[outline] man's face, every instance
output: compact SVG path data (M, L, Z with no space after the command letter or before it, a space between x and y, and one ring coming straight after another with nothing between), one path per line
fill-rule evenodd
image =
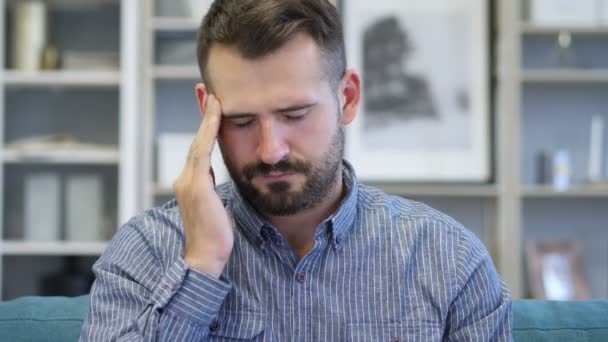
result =
M332 190L339 172L344 149L344 132L340 121L341 111L337 95L339 89L332 89L327 78L322 77L324 71L318 47L311 38L303 34L297 34L281 48L270 55L252 60L244 59L236 49L224 46L212 46L208 66L210 80L214 93L221 99L223 116L218 141L228 170L243 196L261 213L271 215L291 215L313 207L321 201L328 191Z

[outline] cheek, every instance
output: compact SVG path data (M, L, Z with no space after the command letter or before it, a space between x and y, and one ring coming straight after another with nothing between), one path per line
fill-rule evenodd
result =
M255 155L254 143L253 143L251 135L244 132L228 129L221 129L218 136L218 141L220 144L223 154L227 156L235 165L242 165L248 163Z
M337 128L337 120L332 113L317 115L316 120L311 120L298 127L295 129L293 135L297 138L292 140L297 145L307 150L310 155L323 155L326 149L326 146L331 143L334 134Z

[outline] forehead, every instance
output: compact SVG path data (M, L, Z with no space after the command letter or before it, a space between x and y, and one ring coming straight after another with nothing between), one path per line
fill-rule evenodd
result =
M235 47L216 44L211 47L207 66L208 74L214 93L222 100L223 111L257 110L264 111L271 107L278 107L292 104L299 101L315 101L329 90L329 84L323 76L321 64L321 52L314 40L306 34L300 33L295 35L277 50L268 55L254 59L244 59Z

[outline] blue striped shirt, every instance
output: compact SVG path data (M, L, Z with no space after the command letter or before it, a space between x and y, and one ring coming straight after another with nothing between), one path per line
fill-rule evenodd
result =
M94 265L96 280L92 289L90 310L82 330L81 341L231 341L236 339L255 341L510 341L512 321L510 293L496 272L488 252L474 235L452 219L420 203L387 194L358 183L350 165L345 162L344 182L348 190L338 210L317 228L314 247L301 261L279 232L260 218L240 196L233 183L220 186L218 192L226 207L231 211L235 228L235 241L231 256L219 280L188 267L183 259L184 235L178 206L174 200L160 208L149 210L120 228L105 253Z

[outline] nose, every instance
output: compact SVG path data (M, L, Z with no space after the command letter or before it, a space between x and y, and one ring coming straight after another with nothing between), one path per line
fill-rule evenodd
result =
M289 149L284 139L280 128L270 120L268 120L260 125L260 136L257 148L257 154L259 159L266 164L273 165L285 158L289 154Z

